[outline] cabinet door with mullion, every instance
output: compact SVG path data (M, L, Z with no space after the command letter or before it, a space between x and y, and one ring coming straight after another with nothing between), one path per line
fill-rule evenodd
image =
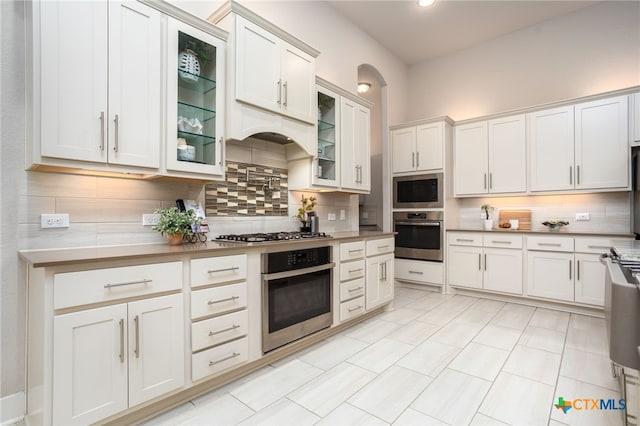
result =
M341 156L340 153L340 123L341 115L339 95L332 91L321 86L317 86L318 108L317 133L317 155L315 161L315 170L313 170L313 184L323 186L337 187L339 185Z
M192 27L169 17L167 41L167 120L166 167L168 171L185 172L179 176L186 175L214 179L224 175L223 145L224 139L224 94L225 42L199 29ZM192 65L194 60L189 51L191 46L197 46L199 74L195 72L196 67Z

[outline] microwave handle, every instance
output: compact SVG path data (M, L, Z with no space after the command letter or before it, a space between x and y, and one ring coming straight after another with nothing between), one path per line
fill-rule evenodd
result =
M440 227L442 222L438 221L436 222L394 222L395 225L404 225L419 226L423 226Z

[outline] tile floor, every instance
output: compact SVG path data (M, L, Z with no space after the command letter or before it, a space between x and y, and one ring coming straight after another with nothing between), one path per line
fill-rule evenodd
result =
M148 425L385 425L473 424L478 425L622 425L621 412L612 410L569 410L566 414L552 406L559 399L620 399L619 385L611 376L607 353L605 323L602 319L521 305L458 295L446 295L401 287L396 288L395 310L384 313L287 358L265 367L235 382L195 399L144 423Z

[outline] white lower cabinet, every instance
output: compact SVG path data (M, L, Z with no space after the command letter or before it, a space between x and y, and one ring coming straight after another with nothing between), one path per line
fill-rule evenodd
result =
M53 323L53 424L85 424L94 422L178 388L184 385L184 353L183 294L175 294L55 316Z
M367 258L366 263L367 276L366 279L366 290L365 294L366 302L366 309L370 310L392 300L394 296L394 256L392 252L389 254L381 255Z
M339 268L336 268L336 273L339 281L338 290L339 309L338 316L340 323L356 317L365 312L366 276L366 265L365 261L366 247L365 241L361 241L343 242L337 248L337 256L340 262Z
M444 268L442 262L423 261L404 259L395 259L394 271L396 280L405 281L416 284L424 284L442 286L444 283Z
M552 299L567 301L574 301L573 263L574 253L550 252L541 252L528 252L528 295Z
M197 381L222 372L249 360L249 322L247 277L248 259L246 254L204 258L191 260L191 287L196 287L191 292L191 320L192 380Z
M562 236L556 237L542 236L528 238L528 294L532 296L603 307L604 303L604 285L606 268L599 260L600 254L608 252L610 244L608 238L574 237Z
M452 286L486 290L521 295L523 291L522 236L518 235L496 235L486 234L484 239L479 238L478 234L450 233L448 238L449 244L447 261L448 265L448 282ZM484 247L477 247L480 243Z

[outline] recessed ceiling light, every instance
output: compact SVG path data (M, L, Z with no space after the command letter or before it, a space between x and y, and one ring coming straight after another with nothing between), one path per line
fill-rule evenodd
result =
M417 3L419 7L427 7L433 5L435 2L435 0L418 0Z

